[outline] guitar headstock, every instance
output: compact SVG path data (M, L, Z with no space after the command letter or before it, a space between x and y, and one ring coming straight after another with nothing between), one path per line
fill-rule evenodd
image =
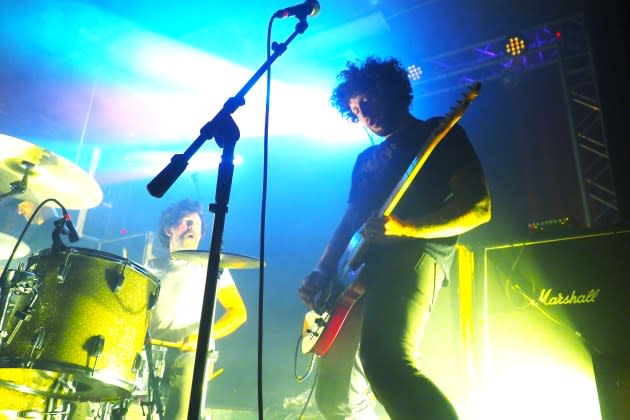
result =
M462 93L463 98L456 101L457 105L451 108L450 112L446 117L446 121L450 118L457 117L461 117L468 106L479 94L481 89L481 83L477 81L472 84L468 88L466 92Z
M473 83L473 84L469 86L467 92L466 92L462 94L466 100L470 102L476 98L479 94L481 89L481 83L477 81Z

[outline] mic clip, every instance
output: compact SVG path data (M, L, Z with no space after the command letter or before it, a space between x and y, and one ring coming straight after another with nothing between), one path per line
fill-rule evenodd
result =
M52 233L52 237L53 243L51 248L54 254L59 254L67 248L61 239L61 233L65 234L65 218L60 218L54 221L54 228Z

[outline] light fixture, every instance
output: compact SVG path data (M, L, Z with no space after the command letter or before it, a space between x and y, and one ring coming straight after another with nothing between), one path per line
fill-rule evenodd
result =
M422 75L422 69L415 65L413 64L409 66L408 65L407 70L408 76L411 81L416 81L420 79Z
M525 41L521 38L517 36L514 36L509 38L505 46L506 52L508 55L515 56L520 55L525 48Z

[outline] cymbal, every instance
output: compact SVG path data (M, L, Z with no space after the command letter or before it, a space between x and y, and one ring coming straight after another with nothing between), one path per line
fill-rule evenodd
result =
M100 204L103 198L102 189L94 179L75 164L50 151L23 140L0 133L0 191L9 191L11 183L22 179L25 169L22 163L27 162L33 165L29 173L27 188L24 193L16 195L17 199L33 201L37 204L48 198L56 198L66 209L85 209L94 207Z
M10 235L6 234L0 232L0 260L4 260L8 259L17 241L17 239ZM29 254L30 248L26 243L22 242L19 246L13 258L21 258Z
M220 268L237 269L251 269L259 267L259 259L252 257L231 253L220 253L220 260L219 264ZM197 250L179 250L171 253L172 257L175 259L183 260L198 264L207 264L209 257L209 251Z

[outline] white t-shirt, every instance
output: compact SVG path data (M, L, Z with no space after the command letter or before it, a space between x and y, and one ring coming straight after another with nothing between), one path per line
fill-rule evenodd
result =
M180 260L164 260L149 264L150 269L160 280L160 290L157 302L152 311L149 329L152 338L177 342L191 334L197 333L199 328L207 270L205 265L196 264ZM234 281L228 269L223 269L217 284L217 291L226 286L234 285Z

